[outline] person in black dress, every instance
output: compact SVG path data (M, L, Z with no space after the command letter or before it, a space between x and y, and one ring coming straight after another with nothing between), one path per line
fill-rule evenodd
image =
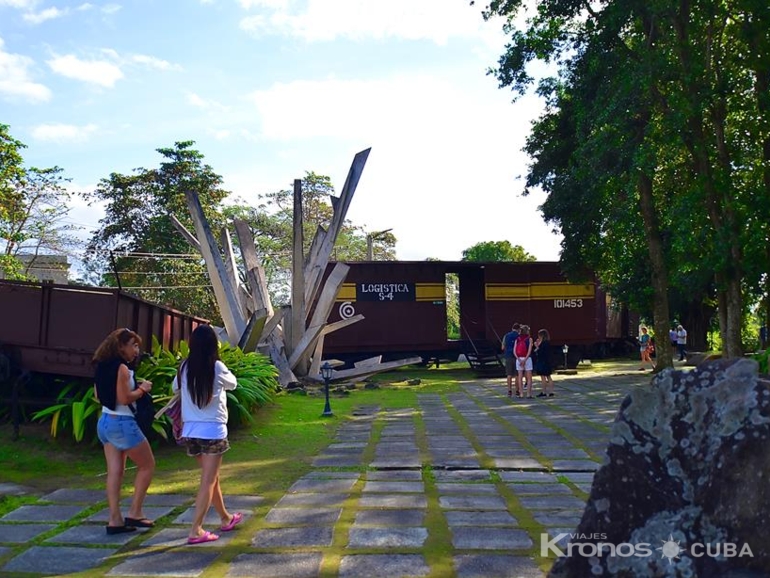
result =
M536 353L536 357L535 372L541 377L542 389L537 397L554 397L554 384L551 376L552 372L551 351L549 332L545 329L538 330L538 337L535 343Z

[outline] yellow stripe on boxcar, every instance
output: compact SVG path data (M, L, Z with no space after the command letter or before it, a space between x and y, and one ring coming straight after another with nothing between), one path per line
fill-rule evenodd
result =
M595 287L593 283L577 284L562 282L518 284L486 283L485 288L485 297L487 301L545 300L556 299L573 299L577 298L588 299L593 299L595 295Z

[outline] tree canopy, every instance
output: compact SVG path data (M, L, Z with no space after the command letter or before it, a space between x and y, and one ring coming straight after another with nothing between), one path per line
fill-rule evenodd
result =
M562 263L567 272L594 270L611 293L654 318L656 333L666 332L672 317L686 320L696 301L702 311L716 303L725 352L730 356L741 355L740 329L747 305L767 290L768 253L770 190L770 7L761 1L707 0L698 4L617 0L591 5L564 0L538 4L535 13L520 30L513 23L525 4L520 0L495 0L486 7L485 16L503 15L511 39L494 72L502 86L523 94L533 81L528 64L537 58L556 64L558 76L540 80L537 90L548 104L528 139L526 149L533 159L527 178L527 187L541 187L547 194L542 214L563 232ZM695 328L690 317L691 335L705 334L705 325ZM663 363L670 363L670 354L663 349Z
M532 262L538 260L534 256L526 252L522 246L518 245L512 245L509 241L492 241L480 242L462 251L462 261L485 262Z
M80 245L80 241L73 233L78 227L65 221L70 211L70 204L75 194L67 190L65 185L68 181L60 167L40 168L24 166L21 152L26 146L11 136L8 125L0 124L0 249L0 268L6 278L18 278L23 279L37 256L42 254L69 255ZM19 259L22 254L32 256L24 265Z

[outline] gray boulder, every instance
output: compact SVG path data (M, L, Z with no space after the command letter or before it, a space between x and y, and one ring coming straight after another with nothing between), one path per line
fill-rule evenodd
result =
M553 578L624 577L659 577L770 576L770 380L759 376L756 362L742 359L710 361L690 371L666 370L654 378L650 387L636 389L624 400L613 427L604 466L596 473L583 517L571 540L573 546L559 546L561 554L548 575Z

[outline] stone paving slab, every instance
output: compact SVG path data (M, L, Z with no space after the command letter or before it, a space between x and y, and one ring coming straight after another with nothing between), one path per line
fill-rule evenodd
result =
M490 471L482 469L475 469L473 470L442 470L434 471L434 477L437 482L456 482L479 481L487 481L491 480Z
M219 555L219 551L201 550L199 545L185 549L184 555L179 555L178 551L164 551L164 550L145 552L132 556L110 570L106 576L147 576L193 578L201 575L216 559Z
M422 472L413 470L380 470L378 471L371 471L366 473L366 479L369 481L422 481Z
M195 507L190 507L174 519L171 523L178 525L191 525L195 515ZM218 528L221 524L221 520L219 515L213 507L211 507L204 518L203 525L207 527L212 527L209 529ZM225 503L229 513L238 512L242 514L245 521L253 516L252 508L244 507L239 508Z
M455 556L453 560L456 574L458 578L542 578L543 574L535 564L533 560L529 558L505 555L472 554Z
M219 532L216 526L208 529L221 537L218 540L194 545L187 545L187 540L189 532L189 528L177 528L171 527L162 529L151 536L146 540L141 542L141 546L146 547L159 547L170 548L181 547L186 553L188 549L211 548L220 548L225 546L232 541L237 534L238 530L231 532Z
M59 575L84 571L96 567L118 550L113 548L55 547L33 546L12 559L1 568L6 572L23 572L50 575Z
M555 471L580 472L593 472L599 470L600 464L596 462L587 460L554 460L552 463L552 469Z
M386 481L367 481L363 488L363 492L368 493L419 493L424 492L425 488L423 482L406 482L396 481L392 482Z
M131 541L143 533L147 532L148 529L137 529L137 531L120 534L108 535L105 530L104 526L88 525L78 525L70 528L45 540L44 544L53 544L90 545L104 547L114 547L123 545Z
M143 506L169 506L176 507L188 504L194 502L196 496L189 494L148 494L144 501ZM125 507L130 506L132 499L128 497L121 500L121 505ZM225 503L228 504L228 497L225 497Z
M308 473L304 476L304 479L348 479L357 480L361 475L357 472L333 471L316 470Z
M81 505L62 505L54 504L52 505L26 505L22 506L0 518L2 522L16 521L25 522L61 522L68 521L87 509Z
M300 479L289 488L288 493L313 492L321 492L338 493L351 491L358 479L339 479L333 480L311 479Z
M389 509L387 510L361 510L356 513L355 521L353 527L360 526L421 526L424 522L426 514L425 510L417 509Z
M368 508L397 508L401 509L418 508L427 508L427 499L424 495L402 494L398 495L378 494L370 494L362 497L358 503L359 507Z
M349 548L418 548L422 546L427 538L428 534L428 529L421 527L383 528L354 528L350 529L349 540L347 546Z
M235 557L231 563L226 576L234 578L315 578L320 576L320 567L323 555L319 553L298 553L296 554L242 554Z
M470 494L489 495L491 494L498 495L498 490L493 484L487 483L454 483L440 482L436 484L438 490L442 495L453 494Z
M500 477L503 481L510 482L535 483L549 482L552 483L558 483L557 475L543 472L528 472L506 471L499 472Z
M570 508L582 511L585 506L585 501L573 496L523 496L519 498L521 504L528 509L536 509L540 510L549 509L566 509Z
M53 503L70 504L82 503L90 505L107 500L105 490L73 489L59 489L41 497L40 500Z
M272 524L295 525L334 525L338 520L342 512L342 508L273 508L267 514L265 521Z
M303 493L299 494L286 494L277 502L276 507L315 506L340 506L343 502L349 498L349 494L314 494Z
M251 545L258 548L289 547L309 547L330 546L333 538L333 528L330 526L319 526L315 527L282 528L274 529L267 529L258 531L252 540Z
M340 565L339 578L392 578L396 577L403 578L421 577L430 573L430 569L422 555L414 554L382 554L380 555L351 555L342 557Z
M542 470L544 466L542 463L535 459L531 458L493 458L493 462L496 468L500 469L515 470Z
M150 520L157 520L171 513L175 508L175 506L143 506L143 512ZM84 521L90 523L96 523L107 524L109 520L109 508L103 508L103 509L86 518ZM123 510L123 515L126 516L126 507Z
M481 549L504 550L527 549L533 547L533 542L529 535L526 531L518 529L484 527L476 526L459 526L452 529L452 543L455 549Z
M411 455L410 456L396 457L387 457L375 459L370 462L369 467L377 469L405 469L409 468L416 469L421 469L422 464L418 456Z
M29 541L42 534L56 528L56 524L0 524L0 542L5 543L23 543Z
M507 506L505 501L502 497L496 496L439 496L439 503L441 508L449 510L507 510Z
M563 495L573 495L572 490L567 485L559 483L521 483L517 484L507 484L507 486L517 494L522 495L550 495L554 494Z
M444 512L448 524L451 528L455 526L518 526L518 521L508 511L473 511L454 510Z

